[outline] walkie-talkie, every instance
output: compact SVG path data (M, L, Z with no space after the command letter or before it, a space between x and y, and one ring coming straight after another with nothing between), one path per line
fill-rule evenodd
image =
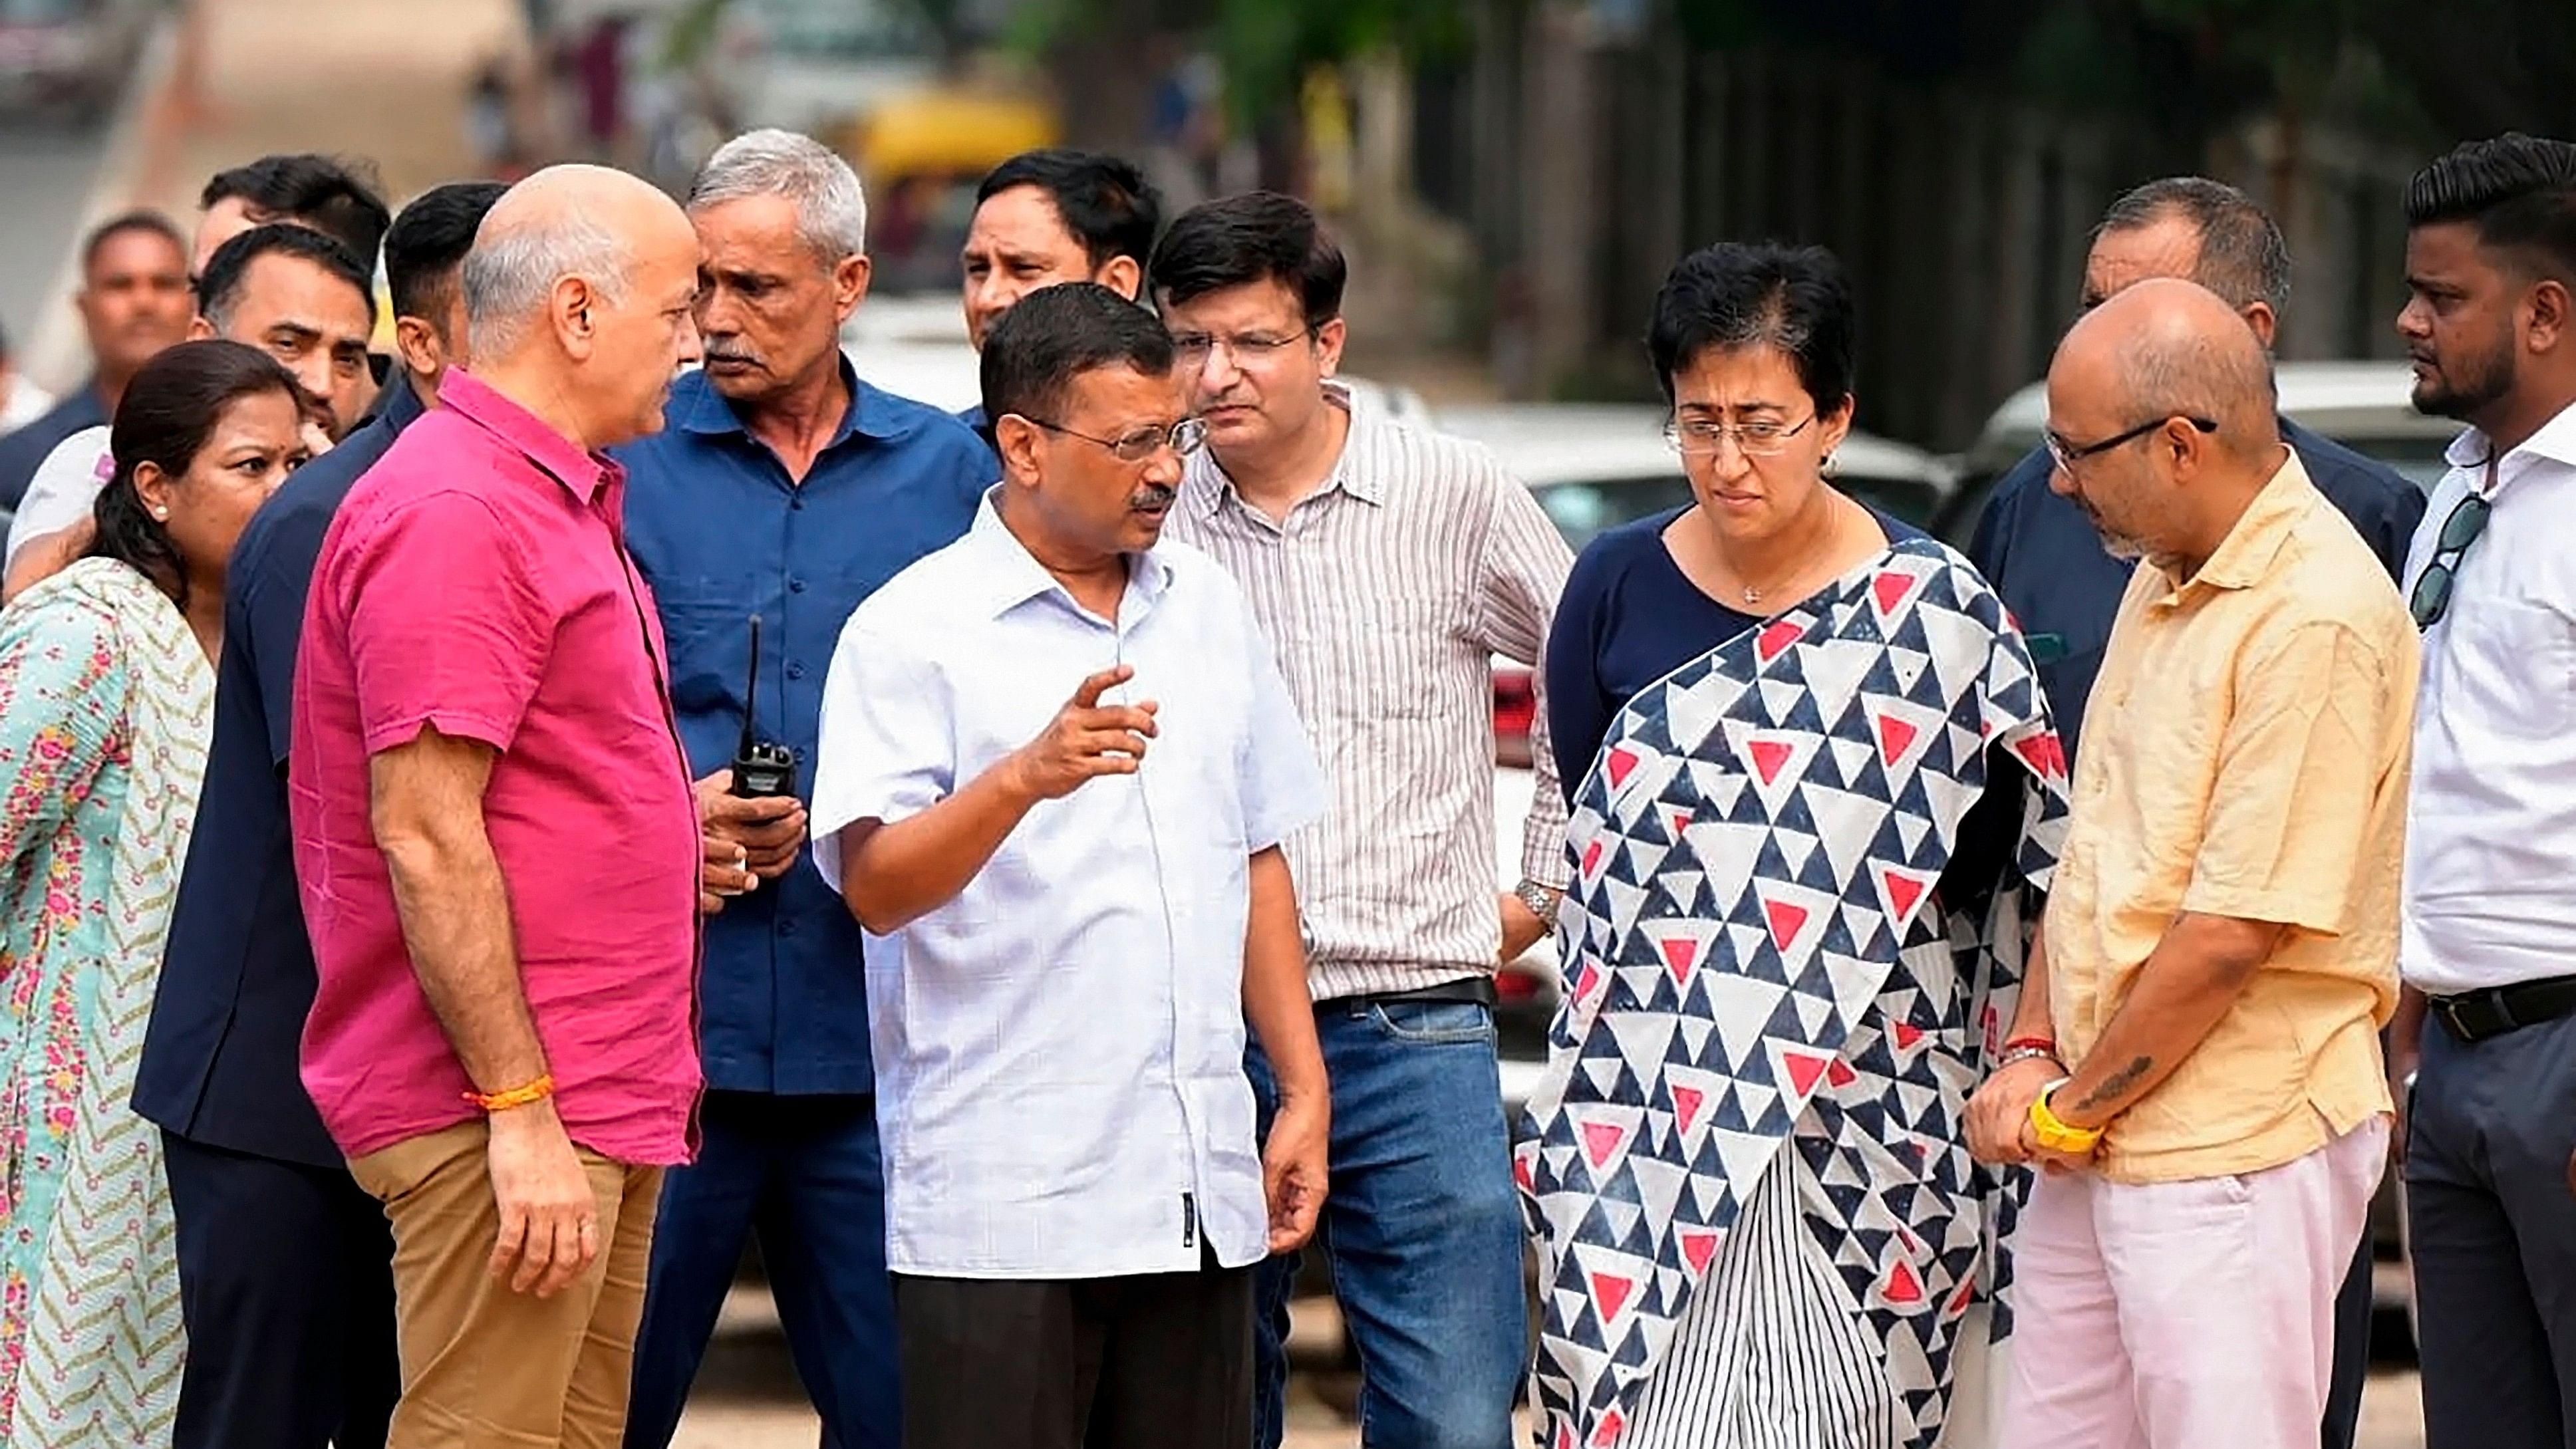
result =
M731 794L739 798L792 797L796 790L796 767L794 751L786 745L760 740L755 727L761 620L757 614L750 617L750 653L745 692L742 730L737 755L731 766L732 779Z

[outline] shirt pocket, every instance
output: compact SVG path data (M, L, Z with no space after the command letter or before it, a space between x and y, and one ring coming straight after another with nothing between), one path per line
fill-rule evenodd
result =
M655 581L655 600L661 614L671 666L670 690L676 710L683 715L722 714L740 720L750 662L752 616L761 610L762 600L752 575L691 576ZM763 638L764 653L776 658L778 640Z
M2450 624L2456 635L2450 646L2464 717L2476 720L2480 730L2515 741L2551 741L2576 724L2576 626L2560 611L2530 598L2466 601L2456 608Z

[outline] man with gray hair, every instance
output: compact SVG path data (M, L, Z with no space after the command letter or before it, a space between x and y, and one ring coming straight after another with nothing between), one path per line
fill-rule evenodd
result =
M2069 758L2080 752L2086 710L2114 617L2135 563L2106 552L2080 508L2049 486L2056 466L2046 448L2033 449L1995 485L1970 547L1970 556L2022 625ZM2087 315L2128 286L2157 277L2197 282L2236 310L2268 354L2289 298L2292 265L2282 233L2272 218L2236 187L2201 177L2169 177L2140 185L2111 204L2095 233L2082 284L2081 307ZM2298 456L2316 487L2353 525L2392 578L2398 573L2425 507L2423 493L2392 469L2280 416L2277 431ZM2334 1388L2320 1434L2325 1449L2350 1449L2367 1371L2372 1302L2370 1244L2359 1247L2339 1303Z
M297 877L317 979L300 1051L301 1080L359 1186L382 1203L392 1230L402 1392L389 1437L404 1449L520 1444L606 1449L620 1438L662 1174L691 1156L701 1079L692 1045L702 828L664 686L671 673L645 587L621 546L622 471L599 450L657 429L675 370L696 357L697 238L671 200L635 178L593 167L553 167L519 184L490 209L461 268L472 370L442 377L439 408L413 423L353 488L323 536L297 652L287 789Z
M657 596L672 657L674 709L708 823L710 857L727 880L708 895L699 1037L707 1084L700 1160L668 1180L636 1363L627 1445L655 1449L668 1445L748 1236L757 1232L790 1348L831 1440L847 1449L893 1449L898 1442L896 1345L885 1248L884 1197L860 930L803 850L824 678L841 627L861 602L906 566L964 535L997 465L979 440L949 415L864 384L838 349L838 330L864 299L870 276L861 185L845 161L805 136L765 129L726 143L696 177L686 206L704 251L696 316L705 341L705 369L674 386L664 431L621 452L630 475L626 538Z

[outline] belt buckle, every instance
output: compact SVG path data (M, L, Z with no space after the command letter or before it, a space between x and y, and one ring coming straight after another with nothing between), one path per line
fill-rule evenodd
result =
M2473 1043L2512 1029L2515 1023L2511 1012L2499 995L2478 1004L2489 1006L2491 1010L2476 1013L2478 1020L2473 1022L2465 1006L2478 1000L2478 994L2465 994L2459 997L2443 998L2434 1003L2446 1025L2463 1043Z

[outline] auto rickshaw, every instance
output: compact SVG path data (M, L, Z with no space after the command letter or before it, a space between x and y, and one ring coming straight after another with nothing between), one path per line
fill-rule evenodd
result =
M992 168L1023 151L1059 144L1062 132L1054 109L1040 101L944 86L891 99L844 130L838 147L861 173L870 199L869 249L873 266L872 290L885 293L956 292L960 282L959 252L971 223L977 186Z

